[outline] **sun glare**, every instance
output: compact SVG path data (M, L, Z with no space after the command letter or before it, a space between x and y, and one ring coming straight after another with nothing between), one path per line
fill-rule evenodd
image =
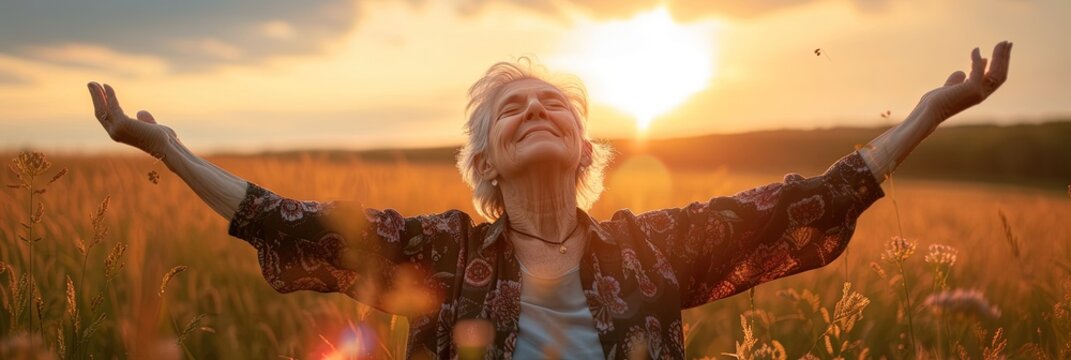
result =
M719 23L711 21L683 25L675 23L666 8L658 8L648 12L639 14L628 20L605 22L582 22L569 34L561 54L550 59L551 65L576 74L585 82L593 101L607 104L635 117L638 133L644 134L654 119L678 106L691 95L706 88L714 75L715 65L715 46L714 35Z

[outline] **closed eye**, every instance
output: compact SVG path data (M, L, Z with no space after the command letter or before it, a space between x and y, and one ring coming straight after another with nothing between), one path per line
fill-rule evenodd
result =
M509 106L501 110L498 118L514 115L518 113L520 108L519 106Z
M560 101L556 100L551 100L553 101L548 101L546 106L550 108L557 109L565 109L566 107L564 103Z

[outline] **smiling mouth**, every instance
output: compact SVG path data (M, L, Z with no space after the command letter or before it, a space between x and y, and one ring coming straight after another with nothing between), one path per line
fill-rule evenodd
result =
M538 129L527 132L524 136L522 136L520 140L523 140L528 137L537 133L543 132L546 133L550 134L556 137L557 137L557 134L556 134L551 131L547 129Z

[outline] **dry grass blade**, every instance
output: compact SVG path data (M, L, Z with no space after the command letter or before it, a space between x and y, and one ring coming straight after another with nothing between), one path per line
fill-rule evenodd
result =
M736 353L724 353L721 355L731 356L743 360L752 358L753 349L758 341L754 336L752 328L745 315L741 315L740 318L743 334L744 335L743 342L736 342Z
M177 340L179 344L183 344L189 335L190 335L196 330L200 328L200 323L206 318L207 314L199 314L190 320L179 335Z
M170 270L163 276L159 291L159 296L163 297L165 293L167 286L174 276L187 270L189 268L184 265L180 265L174 267Z
M86 343L91 336L97 331L105 319L107 314L102 312L85 330L82 335L82 339L81 343Z
M842 293L842 298L836 303L834 313L834 323L846 332L852 330L856 322L861 319L863 310L870 304L870 300L861 294L851 289L851 282L844 282Z
M91 301L91 305L90 310L92 312L96 311L99 306L103 303L103 300L104 292L102 291L98 293L98 295Z
M888 279L887 274L883 268L877 263L873 261L869 263L870 268L877 274L880 279L884 280Z
M40 324L44 324L44 318L43 320L44 312L44 308L45 304L43 299L40 294L36 286L35 287L34 301L37 312L37 318Z
M122 258L127 248L126 244L118 241L109 253L105 261L105 278L111 279L116 274L123 269L124 265Z
M1007 240L1012 250L1013 255L1016 259L1020 259L1021 255L1021 243L1019 238L1014 234L1007 218L1003 211L998 210L998 214L1001 220L1002 225L1006 240Z
M71 357L67 353L67 349L64 338L64 331L62 327L56 327L57 332L56 336L57 340L57 348L61 359L66 359Z
M57 181L69 172L67 168L63 168L58 172L49 180L48 184L51 184Z
M983 352L983 358L986 360L998 360L1006 358L1003 354L1007 345L1007 340L1004 336L1004 332L1003 328L998 328L993 336L990 344L986 346Z
M23 310L27 304L31 296L30 295L32 291L32 285L29 274L24 272L20 277L17 285L13 283L12 288L15 306L14 307L15 310L14 319L20 318Z
M76 291L72 279L68 275L66 278L66 316L72 319L77 316L77 312Z
M94 234L92 239L85 247L84 255L94 246L100 243L108 234L109 228L104 222L104 216L106 215L110 201L110 195L107 195L99 205L95 213L91 217L91 222Z
M32 216L30 221L31 225L40 223L43 216L44 211L44 207L43 203L38 203L38 205L37 209Z

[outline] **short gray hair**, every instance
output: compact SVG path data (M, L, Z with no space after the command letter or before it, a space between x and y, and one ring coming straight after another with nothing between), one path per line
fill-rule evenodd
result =
M583 143L581 156L590 158L590 165L578 167L576 182L576 198L578 207L585 210L589 209L603 191L603 171L611 157L611 149L608 145L592 141L588 135L585 126L588 108L586 90L581 81L574 76L550 73L530 57L520 57L516 61L496 63L489 68L485 75L469 88L469 102L466 108L468 119L465 125L465 132L468 136L468 140L457 157L457 166L465 181L473 190L473 202L477 211L486 218L493 221L499 218L505 210L502 194L499 188L491 184L491 179L483 178L478 167L477 158L483 155L488 148L490 128L493 122L494 102L501 93L505 85L517 80L532 79L543 81L559 89L568 100L571 110L579 123Z

